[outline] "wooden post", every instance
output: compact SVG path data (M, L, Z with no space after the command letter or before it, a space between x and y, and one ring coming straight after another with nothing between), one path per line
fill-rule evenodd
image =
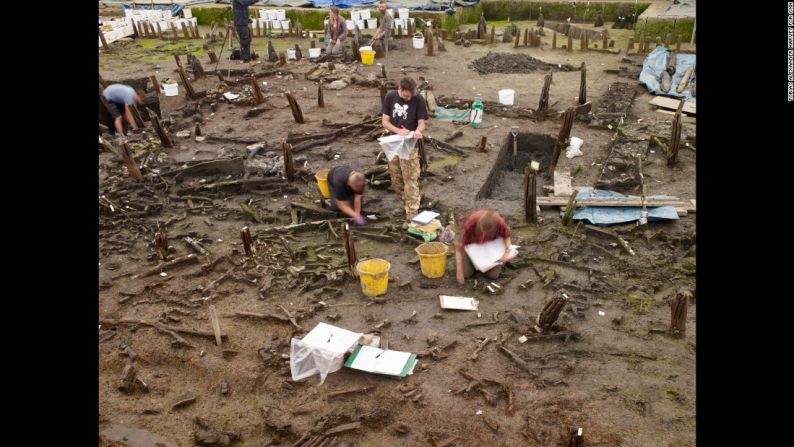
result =
M145 36L140 32L139 32L138 28L140 25L136 23L134 19L130 19L131 24L133 28L133 37L136 38L142 38Z
M302 59L302 52L298 44L296 43L294 46L296 56L296 60L299 61Z
M156 232L153 244L156 251L158 255L161 260L167 260L168 254L168 242L167 237L164 232Z
M285 66L287 63L287 59L286 52L280 52L279 55L279 66Z
M320 108L324 107L323 84L323 81L324 80L320 79L318 85L318 107L321 107Z
M249 227L245 225L240 231L241 237L244 246L245 254L250 257L255 252L255 248L253 246L252 239Z
M523 43L524 46L528 46L528 42L529 30L527 27L524 32Z
M254 91L254 97L256 105L262 104L265 100L261 90L260 86L256 77L253 73L251 79L252 87Z
M426 55L429 56L433 56L434 54L434 41L432 29L428 29L425 34L426 34Z
M562 148L567 147L569 140L574 117L576 112L576 107L569 107L563 115L563 123L558 136L547 174L548 178L553 178L554 173Z
M122 146L121 153L127 168L131 177L137 181L143 181L144 178L136 164L133 158L130 150L126 142Z
M662 46L661 45L661 38L660 36L656 36L656 47Z
M569 198L562 220L562 225L567 226L570 224L575 207L575 201L576 191L574 191Z
M677 156L680 144L680 140L682 127L681 122L682 109L685 103L685 99L681 99L673 120L671 138L670 138L667 163L668 167L674 167L677 161Z
M488 43L489 45L493 45L495 40L495 25L492 25Z
M178 36L176 28L173 23L174 22L169 22L169 26L172 32L173 38L174 40L178 40Z
M261 26L259 20L257 20L256 23L256 35L257 37L261 37Z
M402 39L403 37L402 28L401 24L398 24L397 27L397 37L398 39Z
M291 182L295 180L295 171L293 158L292 145L288 144L285 140L282 140L282 144L284 165L284 175L288 182Z
M580 38L580 50L585 52L588 48L587 34L583 31L582 34Z
M138 127L139 128L144 128L144 124L141 116L139 111L137 107L137 105L131 105L130 108L131 115L133 116L133 119Z
M220 347L222 342L221 339L221 331L215 305L209 305L209 311L211 324L216 341L216 345Z
M197 23L193 23L192 25L195 38L197 39L201 38L200 32L198 27Z
M445 46L441 37L440 34L436 34L436 37L438 45L438 51L443 52L447 51L446 50Z
M353 37L353 39L351 39L351 51L353 55L354 59L360 61L361 57L359 49L360 46L359 41L356 37Z
M129 393L132 392L135 383L137 370L133 364L127 364L124 368L120 377L117 382L117 389L125 393Z
M487 136L482 136L481 139L480 143L476 146L476 152L479 152L483 153L487 152Z
M567 447L583 447L584 445L583 431L582 427L577 429L573 430L570 440Z
M608 39L607 32L605 29L602 33L602 48L606 49L607 47L608 49Z
M159 22L156 23L157 33L157 37L160 39L162 39L162 30L160 26ZM149 26L151 26L150 24Z
M541 333L545 333L550 331L552 326L558 318L568 299L563 289L560 288L559 295L553 297L546 302L542 310L539 314L536 320L537 328L539 328Z
M571 52L572 50L573 43L573 39L569 30L567 37L568 37L567 47L566 48L568 52Z
M269 62L275 62L279 60L279 57L277 53L276 53L271 40L269 40L268 43L268 58Z
M514 47L512 48L518 48L519 42L521 35L520 29L519 31L517 31L514 43Z
M534 165L534 161L525 171L524 187L525 187L524 195L525 209L525 219L527 223L537 223L537 170Z
M579 92L579 96L578 100L579 104L585 104L587 95L586 86L586 63L582 61L580 70L581 72L580 88Z
M343 242L345 246L345 250L349 272L352 276L357 278L358 274L355 267L358 259L352 236L352 233L349 228L349 223L346 222L342 224L342 236Z
M681 39L679 34L677 34L675 39L676 41L675 51L676 53L680 52L680 49Z
M147 108L148 113L153 127L159 138L163 147L170 148L174 146L172 141L168 133L162 125L158 117L152 110Z
M634 50L634 38L632 37L630 37L628 41L627 52L626 51L627 55L633 48Z
M671 315L671 322L668 331L668 335L675 338L681 338L685 336L686 332L686 324L688 303L692 297L692 293L687 288L682 288L678 290L675 298L670 301Z
M194 135L196 136L200 136L202 135L202 131L200 125L200 123L196 123L194 130Z
M162 89L160 84L158 80L155 75L151 75L150 77L153 87L158 94L160 93Z
M207 53L209 57L210 61L211 64L215 64L218 62L218 58L214 51L211 50L207 52Z
M190 65L193 73L196 79L205 76L205 72L202 65L200 61L196 56L192 54L188 54L187 58Z
M304 119L299 105L291 93L292 92L286 92L286 96L292 111L293 117L296 123L300 124L304 124Z
M315 39L311 39L310 42L310 48L316 48L316 43Z
M556 49L557 37L557 35L556 30L553 30L553 36L552 45L552 49Z
M194 90L185 72L184 68L178 68L178 72L186 90L186 94L188 99L195 99L196 95Z
M539 114L546 111L549 105L549 95L550 85L552 81L553 71L551 71L544 76L544 82L537 112Z
M101 41L103 49L105 50L109 50L109 47L105 37L104 34L100 28L99 30L99 37Z
M302 22L298 22L300 21L296 22L295 37L299 38L303 38L303 29Z

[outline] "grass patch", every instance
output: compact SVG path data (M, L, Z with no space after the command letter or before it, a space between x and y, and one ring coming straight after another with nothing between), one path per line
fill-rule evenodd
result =
M543 3L533 2L521 2L497 0L495 1L484 1L480 4L487 20L532 20L536 20L542 11L545 20L562 21L571 18L572 23L593 22L599 14L607 21L613 22L617 21L619 16L630 17L635 13L635 4L627 2L623 3L604 3L588 6L586 2L581 2L574 4L570 2ZM647 9L650 3L637 3L636 8L636 15L638 16Z
M634 313L638 314L642 314L647 313L650 309L653 299L649 297L644 297L635 293L631 293L627 296L626 300L630 308Z
M638 23L637 24L634 37L637 41L641 35L646 34L654 43L657 35L664 40L667 34L672 34L674 40L677 33L681 37L681 41L687 43L691 40L692 34L694 30L695 22L695 18L686 18L682 19L647 19Z

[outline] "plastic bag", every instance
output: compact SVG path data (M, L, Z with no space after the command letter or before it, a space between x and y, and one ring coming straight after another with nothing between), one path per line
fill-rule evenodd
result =
M316 374L320 374L320 385L324 382L328 374L339 370L343 367L344 354L339 354L314 348L293 337L291 341L290 360L290 367L293 381L301 380Z
M388 161L392 161L396 155L401 159L408 160L415 151L417 139L413 138L412 133L407 136L402 136L397 134L379 138L378 140L386 156Z
M579 156L582 156L583 154L580 149L583 143L582 139L576 137L572 137L570 141L570 145L568 147L566 151L566 157L569 159Z

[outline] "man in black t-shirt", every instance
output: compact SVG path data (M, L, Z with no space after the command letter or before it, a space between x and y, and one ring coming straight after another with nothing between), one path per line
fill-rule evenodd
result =
M404 77L399 84L398 90L389 92L384 98L382 113L382 125L387 131L404 136L412 135L412 137L421 140L428 117L427 107L424 98L415 94L416 84L414 80L408 77ZM419 209L420 197L418 180L420 172L420 159L418 149L416 145L407 161L396 156L389 163L392 187L404 205L407 220L413 218Z
M366 184L365 178L363 174L355 171L349 166L336 166L329 171L327 181L331 195L330 205L333 210L342 212L352 218L353 222L357 225L362 225L366 223L366 220L361 213L362 199Z

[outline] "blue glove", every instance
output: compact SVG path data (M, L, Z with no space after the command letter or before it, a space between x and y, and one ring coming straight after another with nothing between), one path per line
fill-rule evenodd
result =
M366 219L364 218L365 217L360 215L358 216L357 216L352 219L354 224L357 225L365 225L366 223Z

